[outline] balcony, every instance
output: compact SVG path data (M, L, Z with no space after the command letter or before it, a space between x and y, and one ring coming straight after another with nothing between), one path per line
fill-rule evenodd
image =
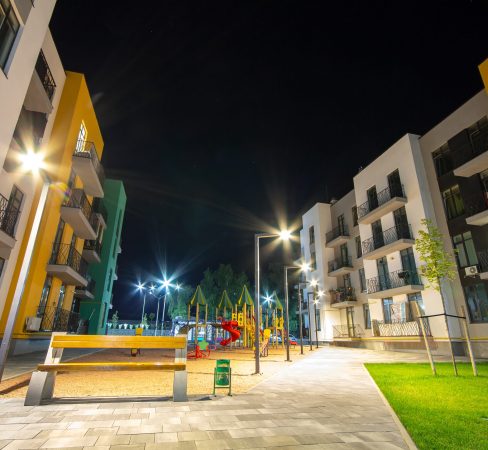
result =
M80 314L60 308L52 307L46 307L37 314L41 319L40 332L62 332L75 333L77 332L80 319Z
M328 262L328 276L338 277L354 271L352 263L352 257L341 257Z
M347 242L350 236L347 225L343 225L337 227L326 233L326 248L333 248L341 245Z
M371 260L380 258L394 252L403 250L414 245L415 241L409 224L406 224L393 227L386 230L384 232L374 236L362 242L362 254L364 260Z
M93 202L92 203L93 211L94 213L97 217L101 227L106 230L107 224L107 211L100 198L94 198Z
M457 163L460 164L454 171L454 175L461 177L470 177L488 168L488 131L480 133L471 139L471 144L470 149L465 149L461 152L457 152L456 157Z
M465 209L466 218L466 222L468 225L481 226L488 224L488 193L480 193L479 195L465 199L463 200Z
M10 207L8 201L4 196L0 194L0 256L4 259L8 259L16 241L15 238L15 231L17 222L20 215L20 210Z
M101 263L101 243L96 239L94 240L85 240L82 253L82 257L89 263Z
M333 325L333 338L356 338L361 336L364 334L361 326L355 324L353 325L348 325L343 324L339 325Z
M76 236L85 239L95 240L97 236L96 229L97 221L97 217L93 214L92 207L82 189L73 189L68 199L61 207L61 218L72 227Z
M422 336L422 329L419 323L419 320L423 320L425 332L427 336L431 336L431 334L428 319L407 320L405 319L388 321L372 320L372 328L374 336L381 337Z
M104 195L103 189L104 177L103 168L99 160L94 143L82 140L78 140L73 156L72 161L74 171L81 179L87 194L94 197L103 197Z
M334 290L330 290L329 292L331 296L331 307L338 309L347 308L347 307L356 306L357 301L354 288L350 287L339 287Z
M87 264L78 251L74 247L69 244L58 243L54 243L52 253L47 266L46 270L49 274L58 278L68 285L81 286L87 286L88 281L86 277L87 268Z
M52 101L56 87L53 77L43 52L40 51L35 67L24 102L24 106L27 110L47 114L51 113L53 108Z
M87 286L76 286L74 293L77 298L90 300L94 299L95 285L95 280L91 278L88 282Z
M393 272L391 272L385 276L374 277L367 280L367 288L368 298L373 298L378 299L417 292L424 289L421 279L417 272L405 270L400 270Z
M373 201L369 200L359 206L357 210L358 216L358 224L370 224L379 219L386 214L391 212L403 206L408 202L402 185L393 185L395 186L388 187L377 193L376 197Z
M479 265L480 278L484 280L488 280L488 249L483 250L477 253Z

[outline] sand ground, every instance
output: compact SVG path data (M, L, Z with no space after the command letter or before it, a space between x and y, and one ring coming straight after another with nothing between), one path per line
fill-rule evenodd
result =
M172 396L173 372L151 371L132 372L128 371L98 371L96 372L59 372L56 379L55 397L144 396ZM195 360L190 358L187 363L188 377L188 394L193 395L200 395L211 394L213 389L213 373L216 359L230 359L232 371L232 393L244 393L291 363L286 361L285 349L280 347L276 348L270 348L268 356L261 358L261 375L253 375L255 368L254 352L249 349L220 349L211 353L208 358ZM113 349L100 351L77 359L82 362L108 361L169 361L174 359L174 351L168 350L143 350L141 354L135 358L130 356L130 350ZM31 374L26 374L0 383L0 397L25 397ZM304 356L300 355L299 346L293 346L290 351L292 360L296 361L306 356L309 352L308 347L304 347Z

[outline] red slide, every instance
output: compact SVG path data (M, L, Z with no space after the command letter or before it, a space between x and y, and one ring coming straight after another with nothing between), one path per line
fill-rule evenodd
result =
M233 342L240 338L240 333L239 329L234 328L238 326L238 322L233 320L227 321L221 320L222 329L229 332L230 334L230 338L222 340L219 345L226 346L231 342Z

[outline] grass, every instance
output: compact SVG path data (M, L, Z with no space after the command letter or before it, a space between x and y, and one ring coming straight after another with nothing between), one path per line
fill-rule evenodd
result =
M448 363L436 363L438 376L433 377L429 364L397 363L399 364L366 364L367 369L397 414L420 450L462 450L488 450L488 363L478 364L479 376L474 378L470 364L465 363L458 364L459 376L454 378L452 365Z

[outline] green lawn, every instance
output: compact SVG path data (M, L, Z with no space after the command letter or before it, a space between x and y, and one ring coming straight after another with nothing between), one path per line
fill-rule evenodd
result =
M419 448L423 450L444 450L448 449L459 450L488 450L488 363L478 364L479 377L474 378L470 364L464 363L458 365L459 375L456 379L453 375L452 365L448 363L436 363L438 377L433 377L429 364L419 364L406 363L402 364L365 364L368 370Z

